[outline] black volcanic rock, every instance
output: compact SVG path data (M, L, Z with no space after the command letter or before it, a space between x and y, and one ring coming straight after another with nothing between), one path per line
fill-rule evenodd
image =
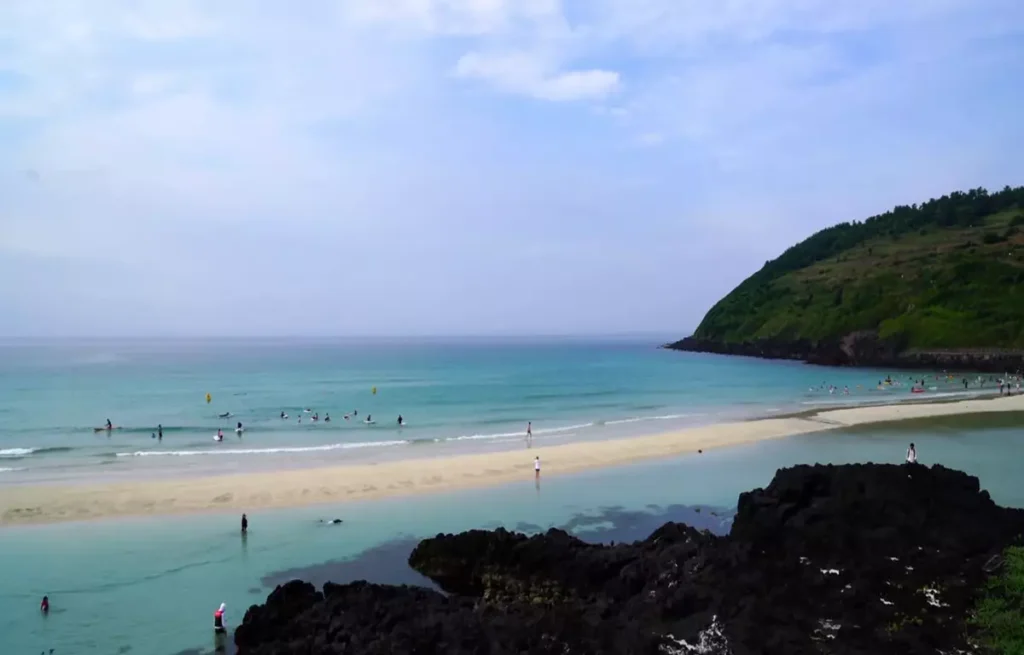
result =
M741 342L725 342L691 336L663 346L671 350L773 359L798 360L811 364L827 366L854 366L897 369L956 370L1004 374L1009 371L1021 371L1024 367L1024 352L992 349L908 350L902 340L880 338L876 330L861 330L838 338L815 341L807 340L760 339Z
M974 477L943 467L870 465L802 466L779 470L769 487L742 494L730 535L721 537L669 522L642 541L603 547L587 544L558 529L532 537L501 530L442 535L420 542L410 557L410 564L450 594L417 588L366 584L326 585L321 595L310 585L296 581L277 588L264 605L251 607L234 637L240 653L390 653L445 654L591 653L604 654L705 653L743 655L758 653L932 653L967 648L964 619L991 558L1024 533L1024 511L998 508Z

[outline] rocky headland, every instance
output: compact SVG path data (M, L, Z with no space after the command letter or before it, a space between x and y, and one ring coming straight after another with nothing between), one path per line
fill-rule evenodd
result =
M671 350L774 359L798 360L811 364L827 366L854 366L887 369L916 369L981 372L994 374L1019 373L1024 369L1024 351L1001 349L908 349L902 341L881 338L876 330L863 330L848 334L841 338L812 341L805 339L791 340L767 338L740 342L726 342L692 336L664 345Z
M893 654L977 652L968 616L984 581L1001 567L1001 551L1022 540L1024 511L997 507L975 477L940 466L863 464L839 466L799 466L779 470L768 487L741 494L730 533L720 537L676 523L666 523L644 540L629 544L591 545L557 529L531 537L503 530L468 532L425 539L412 552L408 563L444 590L362 583L314 585L296 580L277 587L263 604L250 607L233 638L242 655L289 654L558 654L619 655L704 653L719 655L826 653Z
M885 213L828 227L796 244L762 266L711 307L691 336L667 346L677 350L801 360L817 364L1009 373L1024 369L1024 305L1017 296L1024 278L1024 190L1023 186L990 193L982 188L956 192L918 204L896 206Z

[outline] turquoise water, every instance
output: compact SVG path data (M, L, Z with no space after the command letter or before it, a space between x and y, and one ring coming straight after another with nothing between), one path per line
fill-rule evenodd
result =
M827 369L792 363L672 352L656 349L657 342L607 341L288 341L163 341L19 342L0 344L0 485L31 481L264 469L304 463L404 457L478 448L502 448L520 444L529 420L538 444L654 433L692 424L839 404L912 399L908 386L877 390L878 380L889 374L903 381L922 375L889 371ZM963 394L962 384L930 377L931 396ZM95 432L108 418L121 430ZM226 434L222 443L211 439L219 428ZM241 438L233 432L237 421L245 426ZM395 422L400 413L408 424L400 429ZM151 437L162 424L163 440Z
M517 483L488 489L295 510L251 514L251 534L242 542L234 514L8 528L0 530L0 632L7 653L36 653L53 647L55 653L169 655L189 649L211 650L210 615L220 602L227 602L229 622L236 624L250 603L262 601L275 581L308 571L311 577L367 577L389 582L416 581L402 564L410 540L440 532L501 525L534 530L569 524L585 535L588 530L637 527L631 539L679 510L672 505L702 506L705 519L724 528L739 492L768 483L777 467L812 462L901 461L907 441L916 441L921 463L939 462L977 474L998 503L1024 507L1024 480L1017 469L1024 456L1024 416L1004 416L886 425L877 429L820 433L652 463L591 471L584 474ZM47 618L38 613L41 595L49 594L53 609ZM339 527L317 524L320 517L345 519ZM391 556L372 555L391 544L397 546ZM649 515L652 521L636 523L640 515Z

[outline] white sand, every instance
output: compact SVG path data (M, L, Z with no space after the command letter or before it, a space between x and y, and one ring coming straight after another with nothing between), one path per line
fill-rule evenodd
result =
M0 525L84 520L111 517L171 514L224 510L239 512L405 494L500 484L533 476L533 458L540 455L544 478L589 469L658 458L850 426L918 418L993 412L1024 411L1024 395L1020 396L941 403L925 403L832 409L801 417L777 418L709 425L649 436L597 442L590 441L510 451L307 469L131 483L0 487Z

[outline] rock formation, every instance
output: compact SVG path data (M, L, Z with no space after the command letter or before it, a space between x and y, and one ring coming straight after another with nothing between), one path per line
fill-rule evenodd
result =
M442 535L422 541L409 557L411 566L436 582L446 593L412 587L367 584L325 585L322 592L299 580L277 587L264 605L250 607L233 638L242 655L317 653L358 654L411 653L426 655L556 653L624 655L702 653L721 655L829 653L876 655L967 651L969 635L964 620L978 587L998 561L997 554L1024 534L1024 511L997 507L975 477L939 466L865 464L842 466L799 466L778 471L769 487L741 494L731 532L722 538L669 522L638 543L603 546L587 544L558 529L530 537L501 530Z
M905 349L902 341L881 339L875 330L864 330L848 334L841 339L813 341L797 340L762 339L745 342L724 342L691 336L663 346L671 350L776 359L798 360L811 364L827 366L857 366L892 369L956 370L1002 374L1009 372L1018 372L1024 369L1024 352L998 349L917 350Z

